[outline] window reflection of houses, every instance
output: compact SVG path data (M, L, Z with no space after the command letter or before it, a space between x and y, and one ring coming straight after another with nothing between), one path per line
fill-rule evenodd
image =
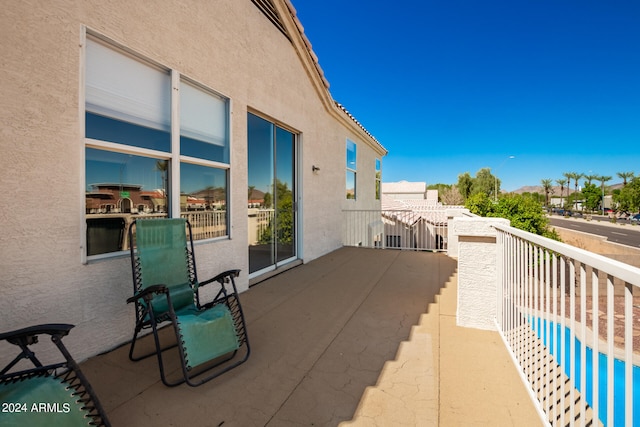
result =
M165 192L160 189L143 191L141 185L135 184L105 183L98 183L90 185L90 191L86 192L87 236L87 254L93 255L129 249L129 244L127 234L127 230L131 222L139 215L158 216L162 217L166 216L167 206L167 200Z
M248 194L248 208L258 208L262 207L265 203L265 193L259 190L253 189L255 188L250 188Z
M183 212L187 211L222 210L226 210L227 201L226 200L226 192L224 188L218 187L207 187L207 188L186 194L181 194L181 211Z
M218 187L207 187L207 188L193 192L189 194L181 194L181 201L180 206L181 212L180 216L187 219L191 223L193 236L195 240L201 240L222 237L227 234L227 209L226 192L224 188Z
M188 211L202 211L206 209L207 205L206 200L198 197L187 195L181 195L181 212Z
M142 191L142 186L135 184L100 183L91 185L91 190L86 193L86 214L132 213L142 213L146 214L155 213L162 213L166 212L167 203L165 194L163 190Z
M86 192L87 235L88 241L88 254L93 255L129 249L127 231L129 226L139 215L165 217L168 203L164 190L160 189L145 191L137 184L99 183L90 185L90 191ZM186 218L191 222L195 240L206 239L225 236L227 227L226 194L224 189L211 187L188 194L180 195L181 217Z

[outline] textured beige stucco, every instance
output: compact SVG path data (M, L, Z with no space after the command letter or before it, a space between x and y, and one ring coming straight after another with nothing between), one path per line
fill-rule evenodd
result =
M457 322L458 326L470 327L487 330L496 330L494 320L496 316L497 286L496 266L497 262L496 247L496 232L492 225L499 224L509 226L509 220L498 218L466 218L456 217L450 223L452 229L450 233L457 237L458 245L458 291Z
M86 28L164 66L169 67L231 99L231 239L197 245L196 252L201 280L227 268L241 268L240 289L248 288L247 227L247 110L259 113L299 133L301 158L299 167L301 255L306 262L342 245L342 208L369 209L380 205L374 198L375 158L381 158L385 151L335 107L315 71L299 33L289 40L249 1L190 1L160 0L151 2L50 0L10 2L4 5L0 18L2 70L0 105L0 224L1 270L0 331L46 322L65 322L77 325L66 342L79 360L109 349L131 338L134 308L124 303L132 291L130 265L127 256L83 263L84 186L83 171L84 141L82 135L83 41ZM348 137L358 144L358 201L345 201L345 142ZM275 2L292 32L293 22L282 1ZM312 164L321 167L319 173L312 173ZM0 348L0 358L10 351Z

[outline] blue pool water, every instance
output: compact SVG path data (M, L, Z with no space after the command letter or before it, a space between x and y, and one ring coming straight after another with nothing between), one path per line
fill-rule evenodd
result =
M632 423L625 424L625 362L614 358L614 372L613 376L614 386L614 427L629 425L640 427L640 366L633 365L633 405L634 411ZM571 337L569 328L565 326L565 341L564 346L560 345L561 341L561 325L550 322L549 340L547 340L546 320L533 319L533 328L537 335L548 348L547 341L551 342L555 339L555 344L552 354L558 361L563 360L563 369L566 375L571 377L568 368L570 359ZM607 413L607 386L608 382L607 363L607 356L599 352L598 359L598 372L599 384L598 388L599 410L599 419L606 427ZM590 406L593 401L593 350L587 346L586 351L586 401ZM581 343L576 337L574 341L576 359L577 373L581 368ZM572 378L575 387L582 393L583 388L578 374L578 378Z

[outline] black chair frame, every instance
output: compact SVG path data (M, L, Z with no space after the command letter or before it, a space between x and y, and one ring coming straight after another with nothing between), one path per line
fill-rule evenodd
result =
M127 303L135 303L136 321L134 332L129 351L129 359L136 362L156 354L162 382L170 388L186 382L190 386L195 387L213 379L247 361L251 351L247 334L244 314L238 297L238 293L234 278L239 277L240 269L227 270L210 279L198 282L191 225L187 220L186 222L188 232L186 254L188 263L191 288L195 288L194 295L194 303L198 310L206 310L218 304L226 304L232 316L238 338L239 348L233 352L209 365L203 370L192 374L186 366L186 355L183 347L179 344L181 339L177 327L177 317L171 301L171 297L168 287L162 284L156 284L143 288L140 262L134 243L136 220L129 227L129 236L132 271L134 286L134 295L127 299ZM168 381L162 353L177 346L181 362L182 376L178 381ZM153 336L155 350L139 356L134 355L136 342L140 337L140 332L150 328ZM199 291L202 287L216 282L220 286L217 294L212 300L206 303L202 303ZM172 325L175 333L175 343L162 347L160 342L159 331L163 327ZM157 316L152 308L152 301L155 295L165 294L168 307L167 311ZM244 346L244 355L233 362L229 363ZM211 373L201 378L196 378L210 371ZM154 219L155 222L163 219Z
M69 324L42 324L28 327L0 334L0 341L4 340L19 347L21 351L13 360L0 371L0 385L27 381L32 378L40 376L54 376L66 384L66 389L73 390L72 395L76 397L77 402L82 404L83 410L87 411L88 425L109 427L110 425L103 408L92 387L63 343L62 340L74 326ZM52 341L66 360L56 363L43 365L29 346L38 343L39 335L49 335ZM34 366L33 368L16 371L11 370L19 363L27 358Z

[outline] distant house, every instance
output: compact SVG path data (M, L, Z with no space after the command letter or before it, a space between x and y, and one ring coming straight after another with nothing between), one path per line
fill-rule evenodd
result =
M264 207L265 201L265 193L259 190L251 189L251 190L248 195L248 207L251 208L257 208Z
M426 199L427 191L425 182L409 182L404 180L397 182L382 182L382 194L393 199Z
M447 219L444 208L438 201L438 190L426 190L426 183L401 181L392 183L382 183L382 203L381 208L384 227L385 246L391 248L442 250L446 249L447 231L446 225Z
M77 325L70 342L80 360L129 341L134 309L125 302L132 292L132 278L126 250L128 224L140 217L185 217L194 223L199 274L204 278L234 267L242 270L238 283L241 292L272 273L314 259L342 246L343 210L380 210L379 185L384 147L334 98L290 0L155 1L151 2L62 0L55 2L8 2L0 15L3 66L1 123L2 135L0 180L16 202L3 204L0 230L3 241L0 311L3 315L3 330L36 323L65 322ZM43 190L52 203L43 209Z
M383 195L381 211L384 226L385 246L389 248L399 248L425 250L441 250L446 249L447 232L447 217L445 209L441 204L427 203L427 199L409 199L403 200L387 198Z
M85 193L86 200L85 205L87 215L96 214L119 213L145 213L166 212L166 196L163 190L143 191L140 185L112 183L90 184L91 190Z

